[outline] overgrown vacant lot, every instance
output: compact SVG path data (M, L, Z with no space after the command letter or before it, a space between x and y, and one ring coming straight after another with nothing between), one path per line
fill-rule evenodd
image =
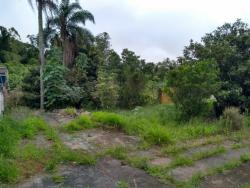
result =
M14 110L0 120L0 150L1 154L0 163L0 180L3 186L26 187L125 187L205 187L248 187L250 183L249 163L250 159L250 135L246 116L245 119L245 127L238 131L226 131L219 120L209 121L194 119L187 122L182 122L175 119L176 115L174 106L156 105L158 106L140 107L130 111L80 113L72 109L67 109L60 112L48 113L43 114L22 108Z

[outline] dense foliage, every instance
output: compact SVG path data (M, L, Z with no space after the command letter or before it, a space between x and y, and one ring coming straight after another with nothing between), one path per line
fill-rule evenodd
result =
M62 0L55 4L51 5L51 13L48 18L45 30L45 44L47 48L45 54L46 65L42 79L45 84L45 109L63 108L68 106L88 108L102 108L106 109L123 108L134 108L138 106L157 103L159 98L159 93L165 88L184 118L189 118L207 113L214 105L217 115L221 115L226 107L235 106L240 108L241 112L248 111L250 107L249 73L250 61L249 48L250 42L250 28L240 20L232 24L227 23L202 38L201 42L195 42L191 40L190 45L184 48L183 56L176 61L168 59L158 63L147 62L128 49L124 49L120 56L111 48L111 38L108 33L104 32L94 36L84 26L87 20L94 23L94 16L77 3ZM15 99L23 104L35 108L39 106L40 87L38 61L38 37L29 34L30 44L21 42L17 31L13 28L0 27L0 62L9 69L9 89L17 99L22 96L22 100ZM209 99L214 98L213 105Z
M167 78L167 88L168 92L171 96L175 103L178 109L182 112L182 116L186 118L193 117L199 115L203 112L206 107L207 101L212 95L216 95L219 84L218 83L218 72L216 64L212 61L199 61L197 62L189 63L185 63L170 71Z
M235 23L231 24L227 23L217 29L211 33L205 35L200 43L191 41L189 46L185 48L184 53L184 60L191 62L198 60L202 60L213 59L217 63L219 70L219 76L221 83L221 87L219 91L216 95L216 98L218 102L217 113L221 114L224 108L231 106L236 106L240 107L242 111L248 111L250 107L249 105L250 103L249 99L250 94L249 85L249 65L250 55L249 51L250 45L250 29L247 24L242 22L241 20L237 20Z

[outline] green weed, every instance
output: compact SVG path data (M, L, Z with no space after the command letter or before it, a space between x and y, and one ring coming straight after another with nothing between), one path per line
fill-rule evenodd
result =
M20 134L15 130L13 128L15 125L18 126L18 123L17 123L11 119L7 118L4 118L0 120L0 155L2 155L6 157L9 157L14 155L14 152L17 144L20 139Z
M65 179L63 176L54 175L52 178L55 183L58 184L63 183Z
M35 160L39 161L43 160L46 156L46 150L44 149L38 148L33 144L29 144L25 146L20 152L20 154L19 154L22 159L27 160Z
M118 188L129 188L129 186L127 182L123 181L119 181L118 184Z
M161 145L173 143L173 141L170 134L169 133L164 127L158 126L153 126L145 130L145 132L143 136L146 141L152 144L159 145Z
M121 147L115 147L113 148L109 148L109 149L105 151L105 155L109 155L114 158L121 160L125 160L127 158L126 149L127 148Z
M193 164L193 160L187 157L183 156L177 156L174 161L171 162L170 167L170 168L174 168L180 166L191 166Z
M130 157L128 160L129 165L130 165L137 168L141 169L146 170L149 168L148 163L149 159L145 157Z
M10 160L6 159L2 157L0 157L0 182L5 183L12 183L17 181L19 173L18 169L17 169L15 164Z
M26 119L22 122L23 129L23 133L22 131L23 137L28 138L32 138L40 131L44 131L46 130L48 126L46 122L41 118L35 117L31 117Z
M126 125L125 119L120 115L115 113L107 112L94 112L92 116L95 121L103 124L104 125L112 126L112 127L120 129L123 129Z
M92 122L90 117L86 115L82 115L78 117L65 125L64 124L63 130L69 132L73 132L87 129L94 128L94 126L93 122Z

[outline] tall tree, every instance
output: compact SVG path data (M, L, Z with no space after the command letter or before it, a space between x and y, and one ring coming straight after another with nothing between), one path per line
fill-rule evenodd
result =
M44 51L45 51L44 45L44 41L43 22L43 11L46 11L47 7L51 9L55 7L53 1L54 0L34 0L36 3L37 8L38 12L38 22L39 36L39 40L38 44L39 48L40 68L40 109L43 110L44 108L44 87L43 76L45 61ZM32 8L34 8L33 5L33 0L28 0L28 1Z
M120 81L121 79L121 83L120 83L122 87L120 91L120 102L122 107L131 108L136 107L134 106L142 105L144 102L143 92L145 88L145 76L143 72L143 67L145 64L144 60L141 60L139 56L138 56L132 51L127 50L129 49L124 49L122 52L122 70L123 70L119 79Z
M59 33L63 49L63 65L68 66L72 65L75 58L76 48L77 41L79 37L83 39L84 41L84 37L86 37L93 38L93 37L90 31L83 27L86 23L86 21L90 21L93 23L95 23L94 17L89 11L85 10L84 11L78 2L70 3L69 0L62 0L60 4L54 9L53 14L54 12L54 17L49 18L48 21L48 26L50 30L51 35L58 33Z

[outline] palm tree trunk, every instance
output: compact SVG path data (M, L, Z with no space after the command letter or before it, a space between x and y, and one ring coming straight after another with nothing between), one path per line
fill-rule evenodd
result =
M63 42L63 63L65 67L69 67L72 66L75 56L75 54L74 43L69 40L70 39L65 39Z
M43 18L42 11L43 9L41 0L39 1L38 2L38 14L39 32L39 47L40 65L40 109L43 110L44 110L44 87L43 76L45 60L44 53L44 43L43 26Z

